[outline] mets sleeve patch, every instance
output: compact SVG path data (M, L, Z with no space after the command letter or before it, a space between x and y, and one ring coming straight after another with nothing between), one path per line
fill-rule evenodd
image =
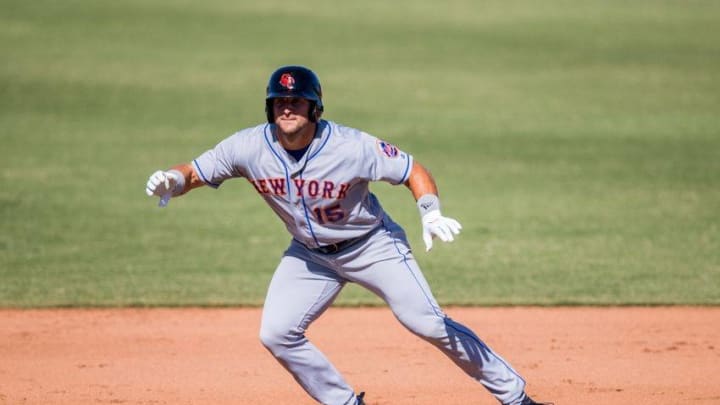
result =
M399 156L399 151L397 147L385 141L377 139L377 144L380 154L386 157L391 158L395 158Z

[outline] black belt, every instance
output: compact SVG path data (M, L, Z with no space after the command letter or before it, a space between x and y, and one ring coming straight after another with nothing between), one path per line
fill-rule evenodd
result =
M377 228L375 228L369 232L359 237L345 240L327 245L314 248L307 248L315 253L328 254L334 254L339 252L347 248L368 238Z
M310 250L317 253L326 254L333 254L338 252L344 249L349 247L365 238L366 234L362 236L357 238L349 239L338 242L331 244L314 248L310 248Z

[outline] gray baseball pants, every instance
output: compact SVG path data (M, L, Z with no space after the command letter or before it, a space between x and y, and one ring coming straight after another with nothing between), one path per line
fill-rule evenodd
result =
M437 347L471 377L478 381L503 404L520 404L526 382L506 362L479 339L471 330L447 317L440 308L413 256L403 230L387 217L382 226L360 244L354 245L336 254L326 255L316 253L294 240L284 254L272 278L264 305L260 335L261 342L291 374L310 396L320 403L330 405L353 404L355 399L353 389L320 350L306 338L305 331L332 303L347 282L354 282L373 292L386 302L398 320L411 332Z

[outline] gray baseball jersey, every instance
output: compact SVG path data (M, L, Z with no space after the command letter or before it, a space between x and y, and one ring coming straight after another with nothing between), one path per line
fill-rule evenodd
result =
M218 188L226 178L245 177L281 219L294 238L309 247L318 247L362 236L378 226L385 214L379 202L368 188L369 181L384 181L399 185L407 180L412 166L412 157L394 146L364 132L321 119L318 124L316 134L304 156L298 161L285 151L273 134L272 125L265 124L243 130L227 138L194 160L193 164L197 173L207 185Z

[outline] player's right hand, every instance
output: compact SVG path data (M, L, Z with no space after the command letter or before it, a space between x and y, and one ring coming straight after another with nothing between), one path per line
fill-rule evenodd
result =
M146 194L149 196L157 196L161 197L159 204L160 208L166 206L172 196L173 191L180 179L177 178L175 173L158 170L149 177L146 187Z

